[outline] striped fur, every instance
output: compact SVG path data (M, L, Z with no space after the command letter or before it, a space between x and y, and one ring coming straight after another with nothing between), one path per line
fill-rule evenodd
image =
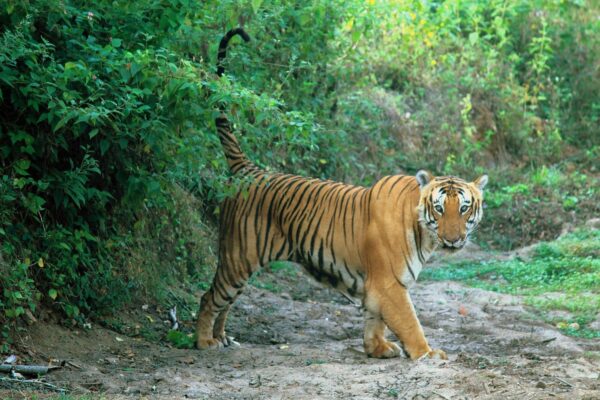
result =
M231 172L248 179L251 183L235 197L226 199L221 210L219 245L219 263L211 288L202 296L197 327L197 347L202 348L231 345L234 341L225 334L224 326L230 306L240 294L251 275L261 267L275 260L292 261L302 265L315 278L340 290L348 295L362 298L365 317L364 345L368 355L374 357L394 357L400 354L399 346L385 339L384 332L386 325L393 331L410 357L414 359L424 356L446 358L444 351L430 349L413 307L407 290L416 280L425 262L438 244L455 249L464 246L468 232L481 220L481 190L488 179L483 177L472 183L450 177L435 178L421 170L416 177L398 175L385 177L369 188L261 170L248 160L242 151L224 113L216 119L217 129ZM242 30L228 32L221 42L219 50L218 74L223 74L222 62L229 39L236 34L249 39Z

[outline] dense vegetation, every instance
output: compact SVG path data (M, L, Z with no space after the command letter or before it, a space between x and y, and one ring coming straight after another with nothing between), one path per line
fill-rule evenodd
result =
M215 107L224 103L242 134L242 146L257 163L268 168L368 185L383 175L426 168L440 174L455 174L471 178L485 170L491 176L486 220L479 237L480 244L510 248L559 233L563 222L576 223L599 210L593 199L597 192L600 99L598 2L577 0L447 1L392 0L240 1L145 0L132 2L57 0L27 1L3 0L0 6L0 309L4 336L19 318L32 319L40 303L49 305L77 324L115 309L127 299L161 295L161 288L181 282L204 286L214 264L214 223L220 199L234 192L214 130ZM226 30L241 24L254 37L249 45L231 45L227 77L218 80L213 73L217 42Z

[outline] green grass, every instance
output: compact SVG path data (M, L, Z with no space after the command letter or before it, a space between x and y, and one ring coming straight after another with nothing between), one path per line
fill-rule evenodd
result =
M542 313L552 310L566 310L572 315L566 320L551 318L545 315L547 321L558 325L564 333L574 336L593 338L600 337L600 331L592 329L587 326L590 322L594 321L600 310L600 230L579 230L552 242L541 243L536 246L531 259L525 260L517 258L504 261L460 262L443 268L423 271L422 278L430 280L449 280L462 281L471 286L493 291L523 296L526 304L531 305ZM572 323L577 323L579 328L573 327Z
M179 331L170 330L166 336L166 340L174 345L176 348L191 349L195 347L196 338L196 334L187 334L183 332Z
M279 293L285 290L287 281L297 276L298 272L298 268L293 263L280 261L276 261L271 263L266 267L253 274L249 280L249 284L261 289L267 290L273 293Z

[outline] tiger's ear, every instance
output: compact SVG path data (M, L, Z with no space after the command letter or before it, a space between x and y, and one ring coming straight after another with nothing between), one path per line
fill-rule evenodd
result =
M479 190L483 191L488 182L488 175L485 175L485 174L477 178L473 183L474 185L479 188Z
M425 170L419 170L416 175L416 178L420 186L420 188L422 188L428 184L433 178L432 174L429 172Z

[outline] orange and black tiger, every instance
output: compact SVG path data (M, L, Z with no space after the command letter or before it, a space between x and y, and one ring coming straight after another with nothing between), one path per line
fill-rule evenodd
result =
M368 356L386 358L401 355L400 346L385 339L384 330L387 325L399 340L404 351L413 359L424 357L447 358L443 350L433 350L427 342L409 296L409 288L416 281L425 262L438 246L454 250L461 249L482 218L482 191L488 180L485 174L471 183L453 176L435 177L422 170L414 176L386 176L369 188L287 174L266 172L248 160L239 145L226 116L222 113L216 120L216 126L231 172L251 180L244 192L224 201L220 215L219 262L211 288L202 296L197 325L197 347L202 348L231 345L236 342L225 334L225 323L230 307L242 291L251 275L261 267L275 260L293 261L301 265L316 278L350 295L362 298L365 319L364 346ZM247 41L249 37L242 29L235 29L225 35L219 46L218 75L223 73L222 63L229 40L238 33Z

